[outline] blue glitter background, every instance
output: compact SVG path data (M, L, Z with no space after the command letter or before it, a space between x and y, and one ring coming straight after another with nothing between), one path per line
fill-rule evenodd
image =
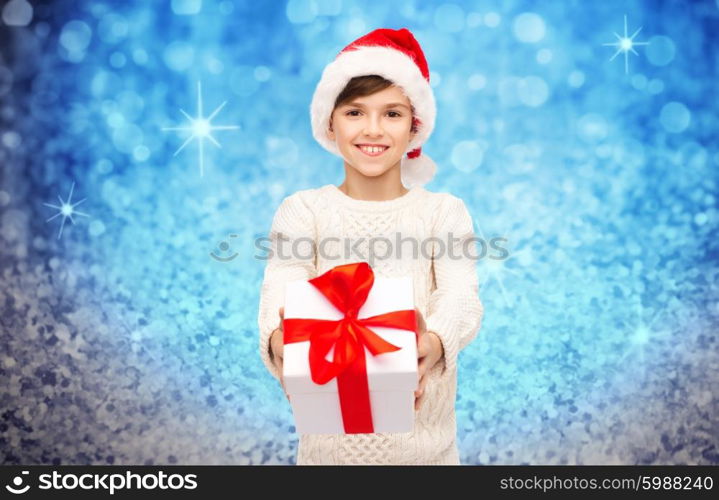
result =
M426 51L438 107L436 131L423 148L439 165L429 190L451 192L466 201L482 238L505 237L508 259L478 262L485 318L478 337L460 356L457 420L461 461L467 464L719 464L718 240L719 102L717 95L719 2L539 2L497 0L455 3L419 1L375 2L349 0L104 2L10 0L1 3L0 44L0 461L5 464L294 464L297 440L287 399L259 360L257 323L258 294L265 262L257 257L256 239L267 235L275 209L293 191L343 181L342 160L325 152L312 138L308 109L323 67L349 42L376 27L410 28ZM195 138L177 152L191 134L165 128L189 126L188 116L197 117L199 84L205 118L223 104L210 125L234 127L211 132L221 146ZM625 17L636 46L617 55ZM72 221L58 211L58 201L78 204Z

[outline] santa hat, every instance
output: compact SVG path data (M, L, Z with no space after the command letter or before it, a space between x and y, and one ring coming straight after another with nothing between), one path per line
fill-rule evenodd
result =
M418 130L409 143L407 154L401 158L401 181L407 188L428 183L435 175L436 167L431 158L421 152L421 146L429 137L434 127L436 107L433 93L429 83L429 69L420 45L408 29L403 28L399 30L387 29L377 29L361 37L348 45L325 68L314 93L310 108L313 136L324 148L335 155L342 156L335 141L331 141L326 135L335 101L350 79L357 76L378 75L390 80L402 90L414 107L414 123Z

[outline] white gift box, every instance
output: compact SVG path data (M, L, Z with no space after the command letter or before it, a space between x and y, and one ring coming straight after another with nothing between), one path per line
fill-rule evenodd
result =
M401 348L397 351L381 353L375 356L364 346L373 428L375 433L400 432L412 432L414 423L414 392L418 387L417 341L414 331L384 327L366 326L387 342ZM309 361L310 340L284 344L283 378L294 416L297 432L304 434L345 434L336 377L325 384L316 384L311 377ZM361 319L393 311L415 310L411 277L389 278L375 276L373 285L357 317ZM320 291L306 280L287 282L285 290L284 319L307 318L326 320L341 320L343 315ZM334 346L325 358L329 361L333 360Z

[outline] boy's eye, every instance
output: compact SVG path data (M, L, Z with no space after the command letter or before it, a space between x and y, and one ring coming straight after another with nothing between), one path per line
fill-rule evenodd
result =
M358 116L352 113L358 113L361 111L357 110L351 110L346 113L346 115L353 116ZM395 111L389 111L388 113L394 115L391 117L399 117L402 115L401 114Z

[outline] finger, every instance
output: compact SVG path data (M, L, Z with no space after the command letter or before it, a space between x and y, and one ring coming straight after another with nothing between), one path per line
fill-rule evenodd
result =
M420 409L421 406L424 401L425 397L424 393L415 399L415 409L416 411Z
M424 335L420 335L419 339L419 343L417 345L417 356L421 358L425 357L427 354L427 340Z
M279 364L280 376L280 383L283 391L287 399L289 400L289 396L286 389L284 382L283 369L281 361Z
M284 352L284 342L282 341L278 341L276 348L277 354L281 362L282 360L283 362Z
M277 354L280 359L282 359L284 355L284 333L282 329L282 324L281 322L278 329L279 333L276 339L273 347Z
M427 365L428 362L425 358L419 361L418 368L418 375L419 377L418 388L415 392L415 395L419 395L419 391L423 386L423 382L426 377Z
M422 334L419 336L417 348L418 358L421 358L427 355L429 348L427 340L426 335Z
M416 391L414 392L418 395L420 395L423 393L426 386L428 376L425 373L419 380L418 387Z
M426 325L422 314L419 308L415 308L418 330L420 334L424 332L426 329Z
M275 339L272 339L271 346L271 358L273 362L282 361L283 355L283 345L282 341L279 341Z
M425 385L424 381L426 377L427 376L422 376L419 380L417 389L414 392L415 396L417 397L421 395L424 389L424 385Z
M420 381L423 376L424 376L427 369L427 364L428 362L426 357L421 359L418 365L418 374L420 377Z
M421 394L423 394L425 391L426 386L428 378L426 375L421 379L419 389Z
M424 393L423 393L416 396L415 401L415 410L419 410L426 397Z

